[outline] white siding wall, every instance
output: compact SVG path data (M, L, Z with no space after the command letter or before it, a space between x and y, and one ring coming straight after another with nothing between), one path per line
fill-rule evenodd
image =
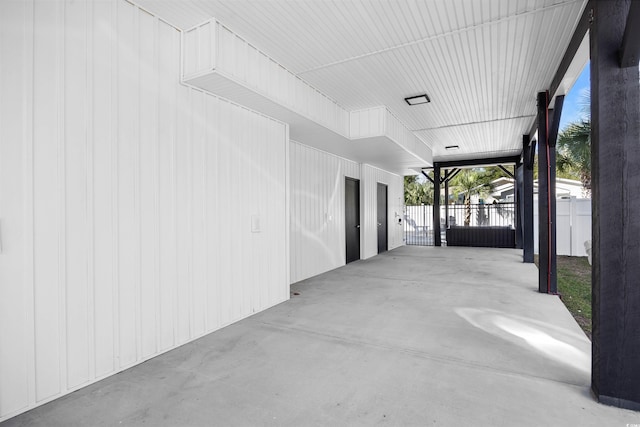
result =
M387 110L384 106L379 106L350 112L350 138L354 139L371 137L383 135L385 134L386 123L385 122Z
M182 73L185 80L196 77L205 73L215 71L217 57L216 53L217 41L217 23L214 21L208 21L183 33L183 38L182 42L183 50L183 68Z
M428 163L432 163L433 156L431 148L422 141L411 131L394 115L385 107L385 112L386 114L384 119L386 136L400 146L409 152L422 159Z
M360 179L360 164L329 154L291 140L290 156L291 187L291 282L294 283L341 266L345 264L345 177Z
M377 255L377 183L387 184L388 188L388 210L387 214L388 222L388 250L395 249L403 244L403 229L402 224L398 225L398 220L403 214L403 177L385 171L369 165L362 164L361 196L362 203L361 210L361 216L363 220L361 228L362 238L361 255L363 259Z
M180 32L124 1L0 1L0 376L0 421L6 418L144 360L288 298L289 273L287 183L288 130L285 125L179 84ZM251 216L259 217L262 232L251 233Z

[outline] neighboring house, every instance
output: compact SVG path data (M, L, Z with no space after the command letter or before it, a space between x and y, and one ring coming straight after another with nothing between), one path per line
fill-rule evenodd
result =
M513 179L504 177L491 181L494 189L491 194L487 199L488 204L494 201L492 200L510 202L514 201L514 196ZM589 196L585 197L584 187L580 181L562 178L556 178L556 198L567 198L571 197L582 198L590 198ZM538 181L537 178L534 182L534 198L538 193Z

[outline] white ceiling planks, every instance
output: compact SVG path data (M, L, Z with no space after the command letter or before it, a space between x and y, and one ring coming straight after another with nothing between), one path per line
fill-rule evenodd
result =
M503 155L520 150L522 134L528 131L536 110L536 92L548 89L587 0L257 0L135 0L141 5L180 28L187 28L214 17L347 109L356 110L384 104L411 130L433 148L434 160L443 161L462 156L469 158L492 153ZM404 97L427 93L433 101L429 104L411 107L404 102ZM460 145L457 154L444 151L445 145Z
M430 118L404 103L403 97L426 91L432 99L431 109L436 118L441 117L433 126L489 119L499 113L505 116L521 113L522 107L512 106L515 102L528 104L525 98L534 99L536 91L543 89L553 75L555 69L542 73L538 64L560 62L563 52L556 41L547 37L536 41L536 35L543 27L545 18L565 30L568 11L563 13L547 13L548 17L536 15L525 19L509 21L499 25L490 25L433 39L429 41L386 51L301 74L303 78L327 93L347 109L365 108L371 105L386 104L400 115L408 117L404 120L410 128L428 127ZM528 44L523 43L524 39L534 40ZM461 111L456 105L464 107L466 111ZM403 104L406 111L401 113Z
M487 123L473 123L437 128L415 132L416 135L433 148L433 158L451 160L508 156L517 155L522 149L522 132L518 138L517 132L524 128L530 126L534 115L495 121L491 121L491 126L487 126ZM514 135L515 144L500 144L496 142L502 140L504 135ZM453 151L446 150L445 146L458 145L460 149Z

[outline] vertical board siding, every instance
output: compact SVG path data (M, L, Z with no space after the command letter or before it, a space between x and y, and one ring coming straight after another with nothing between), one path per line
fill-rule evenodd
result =
M97 29L93 35L93 45L90 50L93 54L93 81L102 83L93 87L93 97L91 106L93 130L90 136L90 142L93 146L93 158L90 165L93 175L93 196L91 201L93 214L93 275L89 277L93 282L93 301L90 301L94 308L94 373L96 377L104 376L115 369L114 326L114 268L115 264L114 255L114 187L113 158L115 150L111 142L115 135L113 111L115 98L113 91L114 55L116 46L107 27L100 24L103 16L111 16L115 11L115 4L96 2L94 6L94 15L90 26Z
M87 54L86 37L86 26L87 4L82 2L65 3L64 19L65 23L64 52L64 89L65 93L64 112L65 145L64 154L64 166L65 222L64 226L65 240L65 263L64 267L66 279L65 301L66 345L66 366L67 378L63 384L69 389L86 382L89 376L88 368L89 362L88 349L88 289L87 282L88 272L87 243L89 235L86 211L87 201L87 147L86 140L88 119L87 114L87 73L78 73L78 69L85 68L85 58Z
M122 0L92 2L34 0L0 2L0 285L0 421L288 299L289 276L287 202L287 126L210 95L180 85L180 32L131 4ZM259 217L260 232L250 230L253 216Z
M61 389L60 374L62 323L61 304L54 304L60 299L61 275L60 262L62 258L60 233L61 215L61 186L63 181L59 158L62 153L62 101L62 57L57 53L63 44L64 29L61 3L46 3L34 9L34 69L49 69L49 73L34 73L34 94L38 93L38 101L33 104L34 123L39 123L33 130L34 164L33 180L34 246L34 339L36 348L35 361L35 400L46 399L59 393ZM0 135L3 144L10 144L4 125ZM20 105L19 101L2 96L2 100ZM18 179L22 174L15 174L11 179ZM3 47L1 51L3 55L8 51ZM0 117L8 117L3 111ZM1 81L6 82L6 77L2 76ZM30 331L23 331L29 337ZM46 348L47 352L37 351ZM0 260L8 255L2 254ZM0 13L3 18L8 14Z
M215 67L215 63L216 55L215 56L217 23L212 20L199 25L184 32L183 78L189 78L194 77L203 73L212 71Z
M403 216L403 178L399 176L365 164L359 164L293 141L290 142L291 204L291 226L290 237L291 259L291 282L294 283L341 266L345 265L344 194L345 177L360 179L361 207L361 258L365 259L377 255L377 182L388 185L388 249L390 250L403 245L403 226L397 220Z
M32 314L23 280L24 253L29 245L23 220L26 214L25 203L30 191L25 187L27 166L23 160L24 148L30 141L19 144L15 142L23 140L23 125L28 119L26 109L27 96L26 89L21 83L23 67L28 57L28 39L21 20L30 13L28 4L20 2L0 2L0 17L10 16L16 19L0 21L0 236L1 240L0 268L0 332L4 338L0 350L0 398L4 407L11 411L18 411L26 407L30 396L28 370L26 355L29 348L28 342L32 337L26 333L25 314Z
M397 223L403 214L403 177L385 171L363 163L362 168L361 195L362 202L362 224L361 228L362 240L361 257L365 259L377 255L377 183L388 185L388 206L387 210L388 226L388 249L390 250L403 245L403 231L402 224Z
M395 115L391 113L389 109L385 107L383 112L385 119L384 118L385 127L384 131L387 137L406 150L427 163L431 164L433 158L432 149L415 135L414 132L410 131Z
M384 135L385 133L387 114L388 110L383 106L369 108L350 112L350 138L355 139L377 136Z
M290 146L291 214L290 246L291 250L291 283L296 282L341 266L345 264L344 187L345 177L360 179L360 164L329 154L291 140Z

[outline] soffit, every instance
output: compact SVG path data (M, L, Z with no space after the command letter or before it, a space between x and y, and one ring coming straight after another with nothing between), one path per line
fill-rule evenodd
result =
M412 131L433 149L434 160L440 161L496 155L509 155L521 149L522 135L529 130L536 111L536 92L547 89L561 60L587 0L349 0L136 0L138 4L180 28L185 29L213 17L349 110L385 105ZM432 100L430 104L411 107L404 102L405 97L427 92ZM448 145L460 145L458 152L448 152L443 148Z

